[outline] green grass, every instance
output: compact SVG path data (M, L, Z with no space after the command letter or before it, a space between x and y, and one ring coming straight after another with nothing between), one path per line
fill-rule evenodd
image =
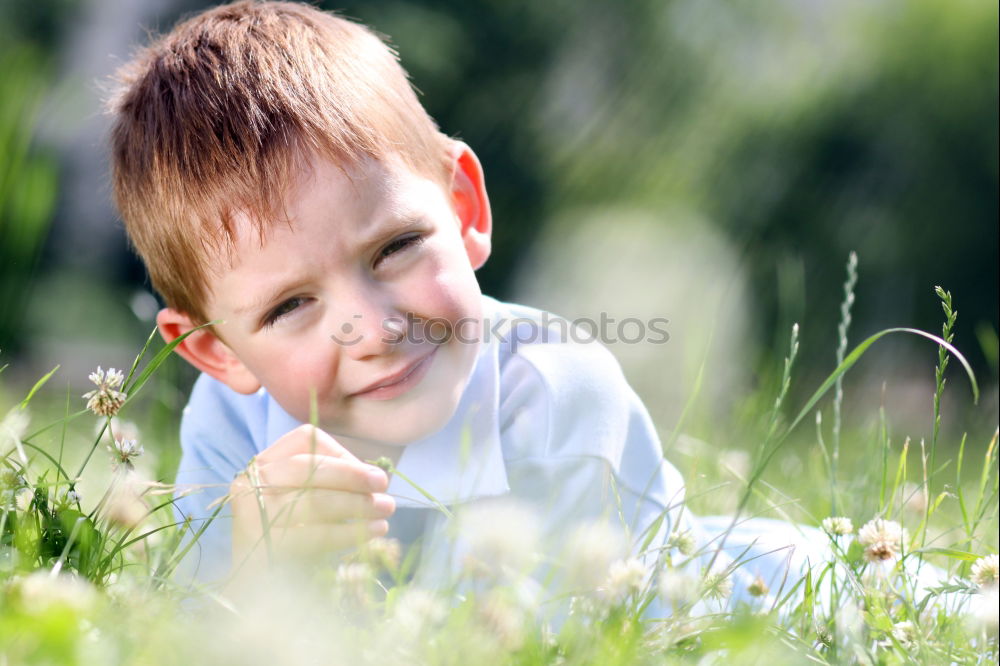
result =
M384 663L481 664L806 663L998 663L996 580L984 587L976 583L978 558L998 552L997 433L964 433L961 424L941 423L941 402L948 365L966 365L949 342L957 319L950 293L937 290L946 317L941 336L899 328L873 335L851 350L848 340L853 283L850 266L836 352L837 369L815 389L796 386L795 361L811 350L799 349L796 330L774 384L747 398L730 421L664 439L688 483L687 507L696 514L769 515L816 526L829 516L848 516L856 528L851 535L830 538L830 558L802 580L789 579L767 599L738 606L723 603L731 569L706 571L711 552L692 553L683 540L672 540L653 571L629 560L609 565L593 553L599 575L590 586L566 587L549 600L530 595L520 571L484 561L427 591L406 582L413 563L384 540L334 563L275 573L252 588L225 595L183 586L173 577L189 527L174 523L168 482L176 459L176 423L157 414L163 393L159 378L172 346L153 352L152 335L120 388L128 395L119 417L136 419L146 453L128 461L109 452L109 429L123 436L129 425L90 414L78 392L57 388L58 370L3 407L5 429L0 437L0 663L62 664L121 663ZM921 335L939 347L929 436L912 436L879 405L860 415L844 409L844 375L879 338L903 333ZM879 567L870 562L857 530L875 517L901 524L908 532L900 554ZM918 567L934 565L950 576L930 591L917 589L911 575ZM528 561L572 565L573 558L589 557L585 549L576 553L527 553ZM674 613L660 619L643 612L657 594L674 602ZM979 394L970 370L967 377L953 371L949 391ZM160 424L150 432L142 424L151 419Z

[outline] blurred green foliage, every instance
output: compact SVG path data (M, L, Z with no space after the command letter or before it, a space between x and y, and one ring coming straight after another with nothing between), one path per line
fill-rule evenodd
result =
M40 58L30 47L7 48L0 55L0 101L0 192L0 349L6 353L17 350L23 330L23 319L30 297L36 266L44 239L48 230L55 201L57 173L53 156L37 151L32 143L32 128L36 110L44 90L44 67Z
M936 331L940 316L932 288L939 283L956 293L963 320L956 342L982 369L992 355L975 338L976 327L997 330L998 74L997 4L969 0L785 3L666 1L532 2L424 0L417 2L325 2L391 36L428 109L446 131L469 141L485 164L496 223L494 255L479 275L486 291L503 295L522 257L544 223L565 209L624 204L661 212L679 204L696 209L731 238L748 270L767 349L786 335L792 320L802 322L805 350L827 349L835 331L843 264L850 249L859 251L862 271L853 339L887 325L912 325ZM825 368L833 359L815 359Z
M0 2L0 103L0 348L5 356L15 353L25 344L24 318L32 295L45 239L50 228L57 200L58 166L56 155L38 145L35 140L35 131L41 106L54 78L54 65L80 0L35 0L29 1Z
M801 322L805 364L828 369L833 361L822 354L835 334L843 264L850 249L860 255L860 281L851 340L893 324L936 330L940 313L931 288L938 283L953 292L961 315L956 342L978 369L996 373L998 313L998 28L997 4L978 0L860 0L758 3L750 0L608 0L529 2L522 0L322 0L318 5L364 22L390 37L426 106L445 132L468 141L485 165L495 221L493 256L478 275L485 292L509 298L514 277L543 228L559 218L570 235L574 211L605 207L640 208L671 225L667 210L683 208L722 231L738 252L750 279L762 350L779 349L792 321ZM44 0L0 5L0 39L32 44L45 62L61 53L81 0ZM31 126L30 91L43 87L47 78L21 61L26 76L9 75L3 84L5 118L20 108L15 134L23 140ZM204 0L175 0L140 27L166 31L179 17L217 3ZM17 167L4 155L4 168L20 178L41 178ZM27 275L30 258L17 260L17 275ZM44 192L39 182L18 192ZM622 285L629 289L655 289L655 285ZM8 291L24 295L23 281Z

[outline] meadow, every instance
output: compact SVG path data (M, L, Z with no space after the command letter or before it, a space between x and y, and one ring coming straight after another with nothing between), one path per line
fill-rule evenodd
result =
M690 534L672 534L663 548L636 534L624 552L611 547L603 532L582 529L566 552L539 551L530 529L531 517L506 510L476 517L490 527L471 538L475 562L432 589L410 581L416 551L403 552L389 536L365 547L272 575L235 591L198 587L177 573L180 560L196 546L199 526L175 522L167 464L149 458L172 455L172 420L155 418L162 366L176 361L153 333L129 369L97 369L85 396L60 389L59 367L41 378L24 396L12 396L5 385L0 432L0 664L392 663L417 664L859 663L997 663L998 515L997 433L962 433L961 424L941 424L941 402L946 389L978 400L979 387L962 354L950 344L959 318L950 293L936 289L944 317L940 333L888 328L850 347L848 337L856 278L856 259L852 254L844 289L834 371L816 387L791 392L800 355L797 324L792 330L776 378L742 400L729 422L716 426L712 441L695 438L682 428L663 436L668 455L687 477L687 508L699 515L778 516L820 529L828 557L802 577L790 576L774 591L759 579L740 590L739 561L714 567L716 542L698 545ZM898 431L882 405L867 415L844 415L843 379L881 337L917 334L938 350L929 428L926 434ZM542 563L567 574L563 588L538 592L529 573ZM647 612L655 598L671 610L660 617ZM928 586L920 572L939 572Z

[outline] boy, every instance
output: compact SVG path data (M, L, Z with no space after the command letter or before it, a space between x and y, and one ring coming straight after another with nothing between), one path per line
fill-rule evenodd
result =
M222 497L230 498L198 542L200 579L256 575L270 560L338 550L383 534L423 546L418 574L432 582L455 565L447 511L509 499L529 509L552 544L582 525L602 521L628 533L634 542L652 525L654 554L681 525L682 480L664 459L653 424L607 348L567 340L565 325L531 309L482 296L474 273L489 257L492 219L481 166L471 148L440 133L417 100L399 64L386 46L364 27L299 4L242 2L212 9L182 24L143 52L122 72L112 137L114 194L132 240L166 304L156 321L167 342L194 330L175 350L201 372L182 419L178 509L199 527ZM366 462L385 456L400 470L390 481L381 469Z

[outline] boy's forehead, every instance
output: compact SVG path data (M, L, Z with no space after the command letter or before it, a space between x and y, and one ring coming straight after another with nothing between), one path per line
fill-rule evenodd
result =
M274 195L272 206L257 209L247 205L235 205L223 214L217 233L221 240L210 249L216 279L238 270L248 257L259 255L271 241L300 232L301 221L317 211L309 209L317 203L324 207L324 235L342 240L346 244L359 244L379 235L393 222L404 223L422 216L423 197L417 195L424 190L413 187L416 181L442 190L439 184L414 174L398 157L379 159L366 157L354 163L346 163L317 157L300 162L283 193Z

